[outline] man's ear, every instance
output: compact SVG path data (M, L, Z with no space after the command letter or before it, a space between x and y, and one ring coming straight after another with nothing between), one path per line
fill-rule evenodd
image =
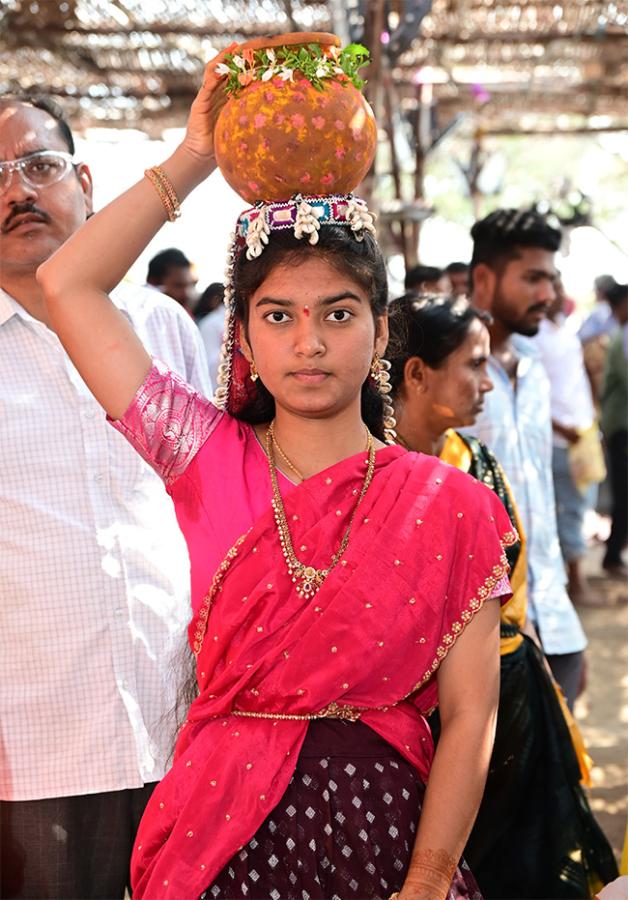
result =
M480 263L473 268L471 277L472 287L471 296L473 305L478 308L490 312L492 305L496 281L496 273L487 264Z
M76 167L76 171L79 182L84 195L86 211L86 216L89 217L93 212L93 181L89 167L84 163L79 163Z

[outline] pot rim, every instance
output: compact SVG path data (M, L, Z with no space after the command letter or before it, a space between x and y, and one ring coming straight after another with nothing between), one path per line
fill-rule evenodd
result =
M341 46L341 41L339 37L331 33L321 32L290 32L272 36L255 38L247 41L239 45L238 52L243 49L259 50L269 48L273 48L281 46L299 46L314 43L320 44L323 46Z

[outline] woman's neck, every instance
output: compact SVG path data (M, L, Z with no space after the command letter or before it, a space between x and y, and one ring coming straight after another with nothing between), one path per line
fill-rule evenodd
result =
M344 459L365 451L367 447L367 429L358 412L344 412L330 418L310 418L278 408L274 421L273 430L275 440L292 465L306 479L334 465ZM256 431L263 446L266 446L267 425L256 426ZM275 461L280 469L285 470L280 455ZM289 467L285 474L291 477ZM376 446L382 446L380 442L376 441Z
M438 456L444 442L444 430L431 421L427 410L420 404L413 403L408 405L401 400L394 405L397 422L396 431L399 443L407 449L424 453L429 455Z

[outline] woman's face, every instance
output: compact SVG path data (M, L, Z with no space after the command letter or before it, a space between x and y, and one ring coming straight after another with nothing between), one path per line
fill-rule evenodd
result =
M261 380L273 396L277 406L297 415L316 418L325 418L343 412L353 405L359 416L361 387L368 375L374 352L383 353L387 343L387 321L385 317L374 319L368 294L358 283L321 257L311 256L301 262L277 266L249 299L248 322L248 344L243 341L243 349L248 358L254 360Z
M457 349L449 355L441 367L437 369L426 368L425 383L428 401L431 401L431 412L441 431L451 427L459 427L472 425L483 408L483 399L485 394L493 389L493 384L488 374L487 365L490 352L490 337L486 326L478 319L474 319L471 323L464 341Z

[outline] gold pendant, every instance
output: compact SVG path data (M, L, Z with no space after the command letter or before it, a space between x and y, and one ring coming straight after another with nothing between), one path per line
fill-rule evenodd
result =
M296 588L299 595L307 599L311 598L318 590L324 578L323 574L311 566L303 567L296 578L297 587Z

